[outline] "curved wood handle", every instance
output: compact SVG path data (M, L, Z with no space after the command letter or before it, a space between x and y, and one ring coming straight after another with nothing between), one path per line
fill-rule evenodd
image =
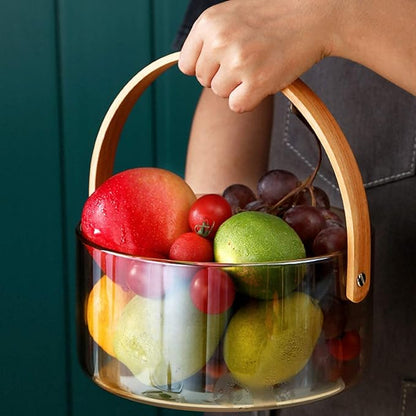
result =
M346 221L347 235L347 248L348 256L347 260L346 293L347 298L355 303L364 299L368 292L370 284L371 250L371 229L366 195L359 169L351 149L339 126L332 115L324 104L308 86L298 79L282 92L300 112L309 124L319 139L328 157L335 174L340 189Z
M368 292L370 285L371 239L370 223L366 196L360 172L354 156L346 139L337 123L327 108L315 93L299 79L286 88L282 92L300 112L309 124L319 139L328 157L336 176L340 190L345 214L348 239L347 248L348 253L346 279L346 297L353 302L359 302L364 299ZM115 99L109 109L102 123L97 136L92 156L90 169L89 190L90 195L102 183L112 175L116 151L121 132L126 120L138 98L155 79L170 67L177 63L179 56L177 52L154 61L139 72L128 82Z
M107 179L112 176L116 152L121 132L130 113L137 100L152 82L164 72L178 61L179 53L172 53L153 62L137 73L123 88L112 103L105 116L98 132L94 147L90 166L89 187L89 195Z

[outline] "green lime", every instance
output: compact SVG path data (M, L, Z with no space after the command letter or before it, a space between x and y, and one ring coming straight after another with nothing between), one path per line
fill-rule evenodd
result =
M321 331L323 319L322 311L316 301L306 294L299 292L293 292L292 294L282 299L252 302L238 310L231 320L227 328L224 340L224 358L228 368L236 379L245 385L256 388L273 385L285 381L297 374L306 364L312 353Z
M286 222L279 217L262 212L246 211L232 216L219 227L214 240L214 253L215 261L223 263L270 263L304 258L306 255L304 246L299 236ZM306 268L300 263L287 265L251 265L231 267L227 270L235 277L237 288L241 291L253 297L264 299L285 296L296 288L302 279Z

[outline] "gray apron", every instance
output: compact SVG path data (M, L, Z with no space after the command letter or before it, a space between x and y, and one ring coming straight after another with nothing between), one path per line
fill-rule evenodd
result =
M301 77L321 98L332 113L349 141L361 171L366 188L374 234L374 255L372 268L373 320L372 352L363 375L357 384L336 396L316 403L269 412L252 412L252 415L268 415L299 416L303 415L338 416L405 416L416 415L416 173L416 98L359 65L339 58L327 58ZM275 100L275 115L269 167L292 170L301 178L309 175L317 160L316 146L309 132L290 112L288 100L281 94L277 94ZM337 184L328 161L325 157L316 184L328 192L332 203L341 205ZM194 20L204 8L217 2L192 1L175 44L179 49Z
M357 160L366 187L374 236L373 279L372 283L373 301L373 320L372 350L363 375L357 385L330 399L300 407L284 409L280 413L285 416L318 415L356 416L361 415L405 416L416 415L416 177L415 173L416 153L416 98L359 65L339 58L327 58L301 77L320 97L333 114L349 142ZM296 172L300 177L307 176L316 162L316 146L310 134L300 122L290 113L288 101L279 93L275 100L275 119L270 161L271 167L285 168ZM316 184L329 192L331 202L341 203L336 180L326 157Z

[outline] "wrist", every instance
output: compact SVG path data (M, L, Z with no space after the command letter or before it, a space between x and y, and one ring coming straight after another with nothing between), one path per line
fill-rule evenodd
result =
M416 2L407 0L343 0L339 0L338 24L334 26L334 34L329 55L345 58L365 66L411 93L416 94L416 78L415 74L416 62L416 52L414 38L414 23L416 19Z
M331 21L328 25L328 34L326 48L327 56L332 56L345 58L349 59L356 44L357 20L360 15L359 6L355 0L338 0L333 3L333 10L331 14Z

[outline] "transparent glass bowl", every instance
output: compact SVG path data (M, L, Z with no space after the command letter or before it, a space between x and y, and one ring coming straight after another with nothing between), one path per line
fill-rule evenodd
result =
M343 253L288 262L250 264L187 263L132 257L100 248L85 240L77 229L77 297L79 357L83 368L97 385L117 395L150 405L196 411L246 411L299 405L335 395L354 383L361 373L370 341L368 311L371 303L370 296L360 303L352 303L345 298L345 257ZM207 287L197 287L194 275L205 273ZM202 295L211 309L207 312L199 309L196 305ZM233 284L221 289L217 283L223 279Z

